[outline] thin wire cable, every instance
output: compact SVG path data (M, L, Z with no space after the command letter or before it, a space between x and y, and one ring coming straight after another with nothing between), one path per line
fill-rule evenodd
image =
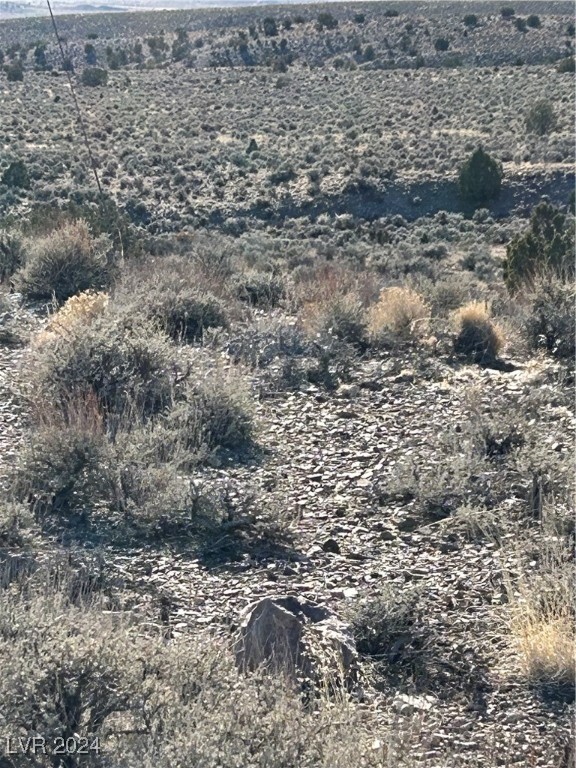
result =
M81 130L90 161L91 166L98 189L100 195L103 196L103 192L99 178L94 158L91 149L85 125L80 107L75 90L73 81L70 70L66 65L66 58L60 37L58 31L55 18L51 7L50 0L46 0L59 49L61 55L63 68L66 72L71 91L75 105Z
M100 182L94 157L92 153L85 124L71 74L70 68L66 64L66 58L51 5L50 0L46 0L59 50L61 56L63 69L65 70L77 113L78 119L84 142L89 158L91 167L96 183L102 203L104 200L104 193ZM116 222L116 227L121 258L122 262L124 258L124 245L120 226Z

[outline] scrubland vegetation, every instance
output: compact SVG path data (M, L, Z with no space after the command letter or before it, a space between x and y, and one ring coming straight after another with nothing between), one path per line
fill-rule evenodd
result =
M66 58L62 62L45 19L0 23L0 582L0 766L178 767L573 766L574 647L574 82L572 9L561 2L405 4L344 4L64 17L57 19ZM334 610L353 635L359 657L353 680L336 671L327 648L316 648L312 675L295 680L269 667L245 675L233 652L241 609L254 599L277 594L298 595ZM93 167L77 121L68 75L76 91L92 155ZM32 736L46 739L46 752L30 750ZM58 740L77 749L55 754Z

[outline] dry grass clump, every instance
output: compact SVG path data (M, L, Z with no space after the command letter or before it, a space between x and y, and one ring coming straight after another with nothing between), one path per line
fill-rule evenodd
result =
M379 301L368 311L368 332L372 341L376 342L381 341L390 336L405 338L414 338L421 337L427 329L430 316L430 308L420 295L412 289L404 287L391 287L381 291Z
M25 295L31 298L48 299L54 296L57 301L64 301L77 293L91 289L101 289L106 286L112 276L112 264L110 256L111 243L108 236L93 237L85 220L79 220L64 223L47 236L31 239L25 245L25 266L15 274L16 287Z
M88 290L70 298L64 304L50 319L44 330L37 335L33 341L35 345L41 346L45 342L53 340L58 337L69 337L71 332L79 326L91 323L94 319L102 314L108 305L109 297L107 293Z
M539 548L538 562L522 562L516 582L509 585L510 611L510 632L512 642L517 654L521 674L532 684L574 689L576 669L575 662L575 626L573 570L569 548L565 539L552 533L545 537Z
M486 363L496 359L503 346L503 339L501 331L491 318L486 303L474 301L469 303L455 311L452 316L452 323L456 334L453 343L455 352L469 358L478 363Z

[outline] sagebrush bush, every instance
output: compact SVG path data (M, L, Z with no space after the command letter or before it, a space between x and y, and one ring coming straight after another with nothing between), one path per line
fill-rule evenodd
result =
M33 546L34 537L37 532L37 527L28 505L11 501L3 501L0 501L0 549L5 548L17 548L21 549L30 548Z
M498 196L501 188L503 173L501 164L488 155L480 146L463 165L459 173L459 189L461 197L465 202L478 206L483 205Z
M570 56L560 60L557 65L557 73L573 73L576 71L576 67L575 60L574 56Z
M222 301L209 293L187 286L164 285L155 295L150 296L146 309L149 316L159 321L169 336L175 340L195 341L201 339L205 330L212 328L224 328L228 326L228 319L226 310Z
M418 593L415 589L408 590L404 589L400 590L390 587L364 601L349 610L349 614L358 651L365 656L381 659L390 653L396 641L410 632L416 621L418 614Z
M367 270L360 271L354 270L347 266L326 261L321 261L310 266L302 265L293 271L292 277L294 282L293 297L297 305L311 308L328 303L336 298L354 294L363 306L367 306L378 297L380 289L380 283L375 273Z
M452 318L455 333L453 344L455 352L469 358L478 363L488 363L496 359L503 345L502 334L491 318L485 304L481 302L471 302L455 311Z
M202 339L204 331L210 328L227 328L229 324L229 314L233 306L233 302L227 302L220 296L214 294L209 283L204 279L203 270L198 270L192 260L179 257L167 257L155 263L134 269L127 274L116 292L116 302L132 307L134 313L147 318L159 324L171 338L177 341L193 342Z
M320 302L305 306L303 313L304 326L312 333L321 334L326 331L339 341L351 344L361 350L365 349L368 343L367 336L366 313L363 305L356 293L349 293L342 295L337 295L329 299L325 299Z
M24 266L15 276L16 287L24 294L32 298L50 298L54 296L57 301L64 301L77 293L90 289L99 290L106 286L112 275L112 264L110 252L110 239L105 235L93 238L86 222L79 220L64 224L47 236L26 241Z
M30 178L28 170L25 164L22 160L16 160L11 163L3 173L1 179L2 183L9 187L26 189L30 187Z
M416 588L406 588L400 589L392 586L375 593L348 610L348 616L360 657L369 662L375 674L374 681L379 688L389 689L392 685L395 689L405 678L412 679L416 674L424 679L427 675L427 651L433 640L430 630L422 623L421 592Z
M101 505L106 505L114 495L115 482L114 473L114 453L94 397L68 399L66 412L45 411L42 415L40 422L31 434L19 457L19 464L13 490L21 501L29 501L35 511L42 515L55 512L66 517L75 516L87 520L90 514Z
M216 528L223 517L220 500L211 490L198 489L185 473L203 457L195 446L187 446L189 435L181 422L171 419L145 424L125 423L125 429L111 431L107 427L95 395L76 396L68 399L65 409L48 409L36 414L35 426L21 452L15 474L12 491L18 501L27 504L41 522L50 528L75 530L82 535L94 530L125 543L131 536L146 537L153 535L198 536L204 528Z
M253 409L248 389L240 375L219 370L209 371L200 363L194 366L194 374L180 393L179 399L170 410L155 420L148 430L150 450L162 461L181 459L182 464L193 465L210 458L219 450L240 451L253 445L254 429Z
M562 359L573 359L576 351L575 329L576 289L573 281L564 282L557 278L550 277L537 280L532 289L525 297L529 304L528 313L524 321L523 330L529 346L533 350L542 349L553 356Z
M107 85L108 76L108 72L104 69L97 67L88 67L83 70L81 81L84 86L95 87Z
M44 342L34 350L32 370L28 380L31 399L41 405L45 401L64 404L71 394L91 392L95 394L107 418L125 416L130 412L136 420L158 412L172 401L175 380L181 375L176 350L165 335L150 321L132 316L130 312L110 309L92 320L89 325L75 324L65 337L57 336Z
M249 447L253 437L253 416L248 389L239 375L225 374L221 371L215 371L201 377L195 376L195 380L190 383L181 403L174 410L174 417L186 436L186 445L195 449L206 448L211 451L221 448L234 450Z
M575 221L573 215L567 215L547 202L541 202L532 212L528 230L522 234L516 235L508 245L503 267L506 286L510 292L515 292L523 286L532 284L538 275L554 275L564 279L572 279L575 270L574 257L575 231Z
M371 307L368 313L368 333L372 342L376 343L390 337L411 338L416 338L422 335L427 329L430 316L430 309L422 297L415 291L409 288L401 287L393 287L382 290L378 303Z
M533 105L528 112L525 119L526 128L530 132L542 136L551 132L556 126L556 117L553 106L548 100L540 100Z
M235 281L236 294L239 299L255 307L267 308L276 307L285 296L285 287L284 282L280 275L268 272L263 272L252 270L239 274Z
M24 256L22 239L19 233L11 231L2 231L0 234L0 283L11 277L24 264Z

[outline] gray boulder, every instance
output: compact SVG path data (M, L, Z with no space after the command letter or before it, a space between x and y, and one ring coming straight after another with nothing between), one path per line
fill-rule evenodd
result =
M284 673L297 682L304 679L334 683L339 682L348 685L356 680L358 659L354 639L348 626L337 618L330 610L300 597L287 595L264 598L248 606L241 615L240 628L234 644L234 651L238 667L245 671L252 671L263 665L276 672Z

